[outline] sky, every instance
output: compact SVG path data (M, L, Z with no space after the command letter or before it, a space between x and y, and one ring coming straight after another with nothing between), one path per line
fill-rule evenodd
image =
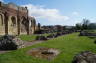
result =
M96 24L96 12L95 14L96 10L96 0L0 0L1 1L5 3L7 3L11 2L17 5L25 7L26 6L28 7L29 13L30 16L34 16L35 17L37 22L40 23L42 24L40 25L68 25L72 26L76 24L77 23L81 23L84 18L91 20L89 21L91 22L95 22Z

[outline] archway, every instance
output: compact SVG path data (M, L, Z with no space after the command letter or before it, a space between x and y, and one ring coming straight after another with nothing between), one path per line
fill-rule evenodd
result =
M18 31L17 33L17 18L15 16L11 16L9 17L8 26L8 34L13 35L17 35Z
M4 35L5 34L5 30L4 21L4 15L2 14L0 14L0 35Z
M20 29L21 33L22 34L27 34L27 19L23 16L21 19L21 31Z

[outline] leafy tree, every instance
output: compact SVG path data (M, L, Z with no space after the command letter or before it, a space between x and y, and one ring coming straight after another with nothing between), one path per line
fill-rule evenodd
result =
M90 23L90 20L86 19L85 20L84 18L82 23L77 23L75 26L76 30L92 30L96 29L96 23Z
M90 20L86 19L83 19L82 28L83 30L87 30L90 23Z
M90 23L88 27L90 28L88 29L96 29L96 23Z
M76 26L76 30L81 30L82 28L82 27L81 23L77 23Z

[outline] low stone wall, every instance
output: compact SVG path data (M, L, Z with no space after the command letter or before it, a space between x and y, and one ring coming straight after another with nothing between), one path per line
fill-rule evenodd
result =
M83 31L81 31L79 35L80 36L96 36L96 33L92 33Z

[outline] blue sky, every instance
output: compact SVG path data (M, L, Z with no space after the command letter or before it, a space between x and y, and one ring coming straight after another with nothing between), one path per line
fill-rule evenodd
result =
M58 24L63 25L74 25L79 22L82 22L83 17L84 18L88 19L92 22L96 22L96 12L95 14L96 10L96 0L3 0L3 2L7 3L12 2L18 5L23 6L27 6L29 10L29 14L30 16L34 16L36 18L37 22L39 22L43 25L54 25Z

